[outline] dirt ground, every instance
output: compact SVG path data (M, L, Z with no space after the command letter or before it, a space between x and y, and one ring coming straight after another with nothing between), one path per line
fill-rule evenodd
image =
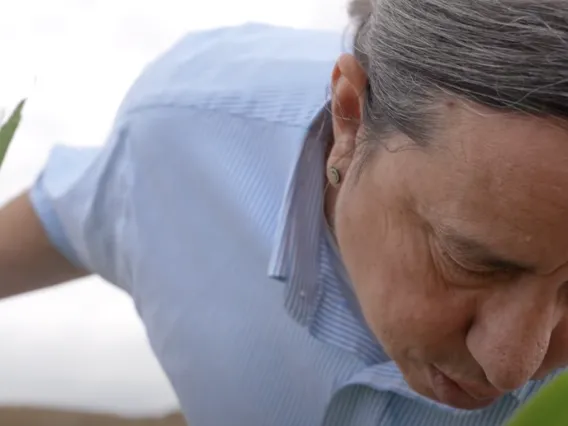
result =
M0 426L187 426L181 414L175 413L162 418L156 418L132 419L110 415L106 415L80 412L64 411L22 407L0 407Z

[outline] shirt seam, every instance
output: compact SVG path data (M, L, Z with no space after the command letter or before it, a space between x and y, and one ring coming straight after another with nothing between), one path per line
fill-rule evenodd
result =
M187 109L194 110L198 112L213 112L221 114L225 114L236 118L271 124L280 125L297 129L308 128L311 118L307 120L304 124L289 121L274 119L269 119L265 117L260 117L244 113L239 113L223 108L207 107L188 104L166 103L153 102L143 105L139 105L125 109L120 115L125 118L147 111L164 108L175 109ZM314 114L325 105L325 99L322 99L321 105L315 110Z

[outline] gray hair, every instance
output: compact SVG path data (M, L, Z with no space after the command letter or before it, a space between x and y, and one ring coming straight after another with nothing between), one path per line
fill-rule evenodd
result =
M356 27L354 54L365 69L369 78L363 114L364 128L376 136L395 131L403 132L420 145L425 145L435 120L436 105L448 95L479 103L499 110L568 118L568 0L351 0L349 14Z

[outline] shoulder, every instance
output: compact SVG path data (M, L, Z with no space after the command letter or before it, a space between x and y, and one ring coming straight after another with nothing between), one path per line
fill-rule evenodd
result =
M121 108L124 113L147 108L172 107L214 111L243 117L304 127L322 105L326 97L332 69L336 59L342 50L344 39L340 33L295 29L258 24L248 24L239 26L190 33L152 62L143 72L131 88Z

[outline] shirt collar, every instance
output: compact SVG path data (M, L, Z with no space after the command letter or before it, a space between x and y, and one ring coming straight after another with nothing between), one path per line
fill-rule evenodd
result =
M313 316L317 301L321 294L320 286L316 285L319 272L319 245L324 225L323 208L324 170L326 143L331 136L332 129L330 121L329 103L326 103L312 119L304 138L303 144L290 181L287 188L277 222L275 243L271 257L268 272L269 276L287 283L285 305L292 317L302 325L307 325Z

